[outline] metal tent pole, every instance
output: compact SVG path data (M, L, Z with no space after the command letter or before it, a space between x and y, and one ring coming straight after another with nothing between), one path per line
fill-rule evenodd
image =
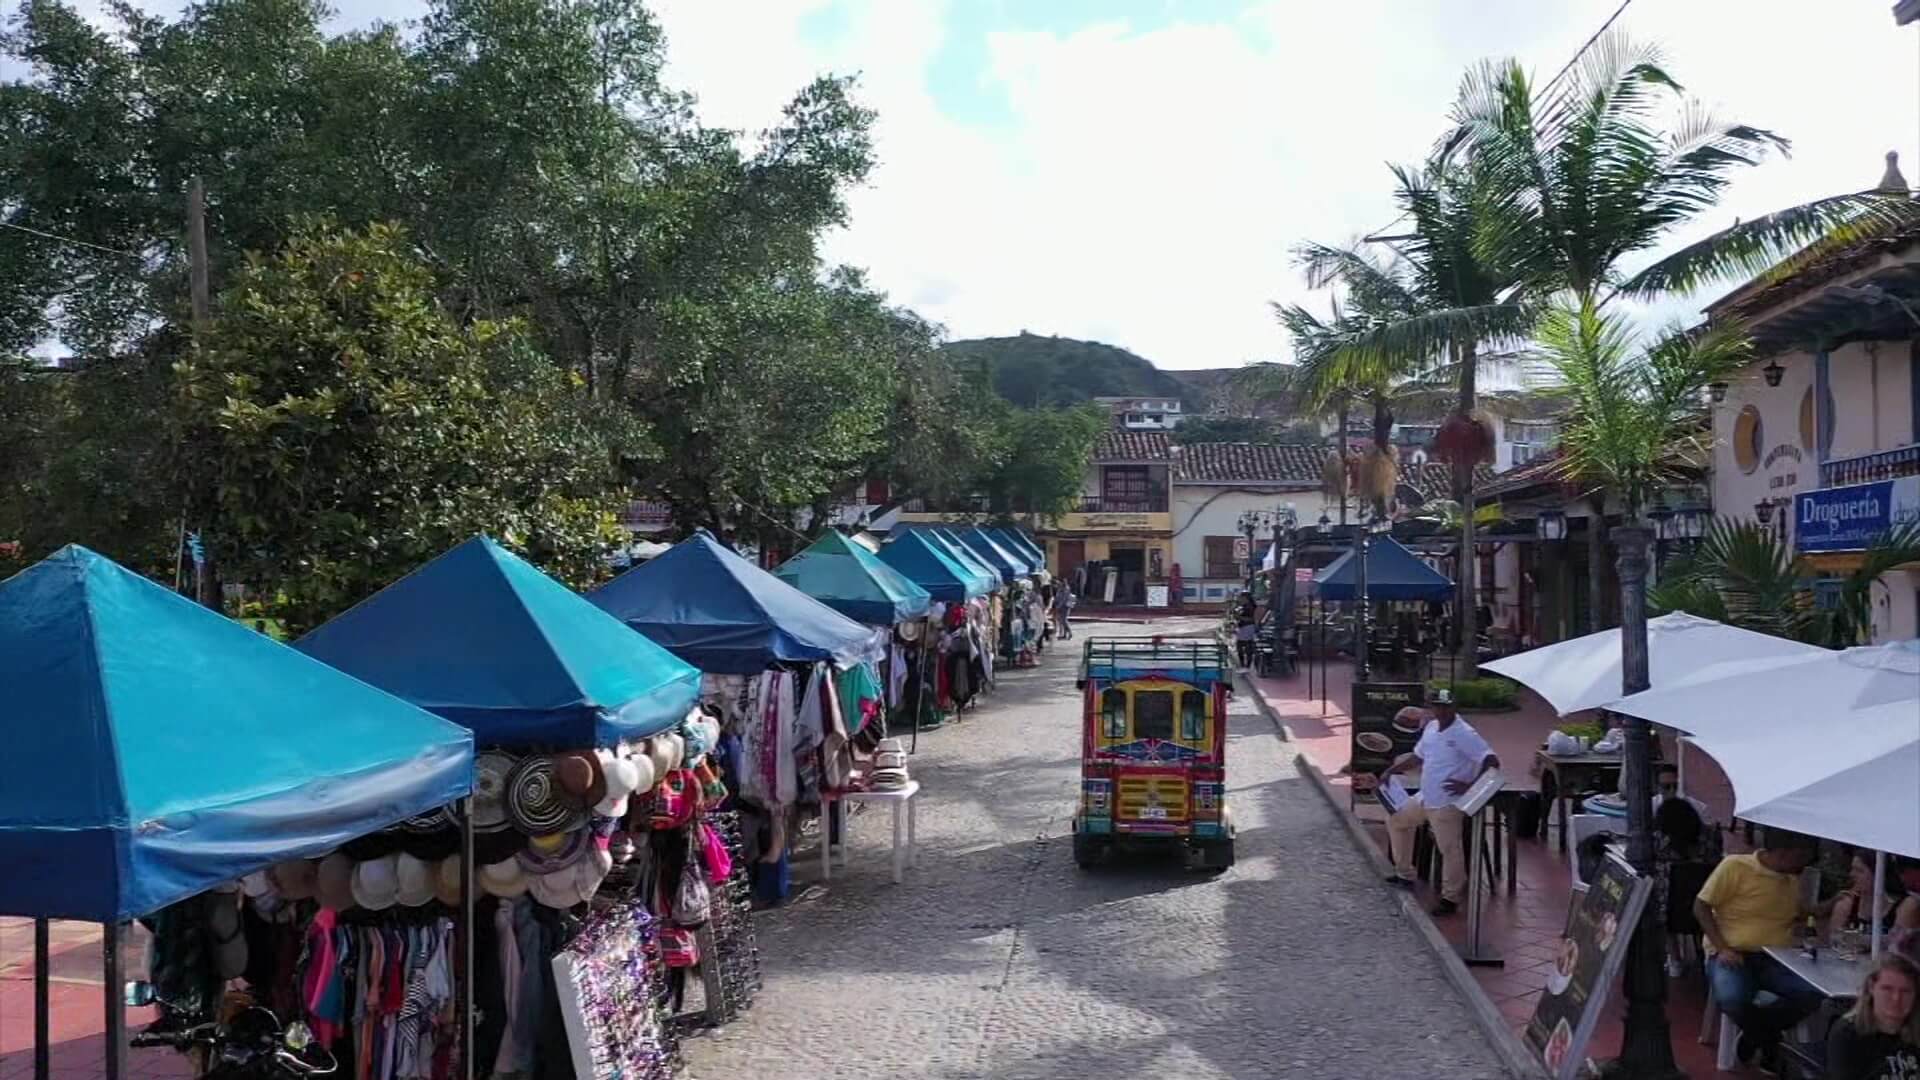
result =
M127 1061L128 1046L124 1003L125 995L122 972L121 937L122 923L110 922L103 925L103 968L105 1021L105 1080L121 1080L128 1076Z
M35 965L34 986L34 1075L37 1080L50 1080L50 926L48 918L38 917L34 919L34 961Z
M1873 898L1869 901L1864 902L1865 912L1871 925L1870 958L1876 962L1880 957L1882 946L1882 921L1878 913L1878 906L1885 894L1886 854L1885 851L1876 851L1873 890Z
M474 870L474 835L471 796L457 802L456 812L459 822L461 852L459 902L460 908L456 942L460 963L455 989L459 1044L459 1076L466 1080L473 1080L475 1075L474 1010L472 990L474 978L475 905Z

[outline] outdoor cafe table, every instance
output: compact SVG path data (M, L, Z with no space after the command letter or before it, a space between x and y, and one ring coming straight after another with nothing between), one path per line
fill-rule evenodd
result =
M1588 753L1560 756L1552 755L1542 749L1536 751L1536 761L1541 772L1541 792L1543 800L1550 811L1555 803L1559 803L1559 847L1564 852L1568 846L1569 818L1572 812L1572 800L1610 782L1614 788L1618 786L1622 764L1621 755Z
M1829 999L1850 1000L1857 996L1871 962L1864 956L1853 959L1841 959L1831 948L1821 948L1817 960L1809 957L1799 946L1770 946L1765 949L1766 953Z

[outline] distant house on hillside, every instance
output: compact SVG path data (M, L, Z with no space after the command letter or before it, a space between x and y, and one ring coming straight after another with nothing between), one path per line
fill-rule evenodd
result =
M1115 427L1121 430L1149 432L1173 430L1184 418L1182 400L1160 397L1096 396L1093 402L1107 409L1112 416Z

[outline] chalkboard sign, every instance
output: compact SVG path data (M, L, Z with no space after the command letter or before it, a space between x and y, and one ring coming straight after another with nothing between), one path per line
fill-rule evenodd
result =
M1610 853L1595 872L1586 892L1573 912L1567 934L1559 943L1555 964L1544 969L1546 984L1525 1033L1526 1041L1556 1080L1570 1080L1580 1071L1587 1045L1603 1011L1605 996L1624 962L1633 932L1651 890L1651 879L1638 875L1627 862Z
M1363 775L1376 776L1402 755L1411 752L1420 735L1419 724L1409 729L1395 725L1394 718L1403 707L1424 705L1426 686L1422 683L1368 683L1352 684L1350 772L1355 777Z

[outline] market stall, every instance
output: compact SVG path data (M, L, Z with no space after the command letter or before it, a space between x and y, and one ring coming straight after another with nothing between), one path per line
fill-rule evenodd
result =
M905 760L861 772L857 767L877 761L885 736L882 690L873 665L885 651L886 637L825 605L731 551L703 530L652 562L593 591L587 599L703 671L702 699L722 720L725 776L741 810L759 898L769 903L784 900L790 887L789 841L809 813L824 805L823 794L857 783L906 785Z
M878 674L884 690L885 707L891 713L916 696L918 683L927 669L920 646L928 637L926 619L933 602L929 593L863 547L832 531L776 570L774 575L850 618L874 628L886 643Z
M472 730L478 743L472 862L483 897L475 908L481 1023L475 1037L476 1075L549 1073L597 1038L594 1031L539 1022L594 999L591 983L639 937L652 945L630 973L622 1012L600 1016L644 1036L626 1064L633 1076L667 1075L674 1032L653 1007L655 993L666 1016L676 1012L690 977L728 968L736 957L696 941L737 912L712 900L730 881L731 867L708 880L699 858L722 828L724 790L707 756L718 740L717 723L697 711L699 672L491 540L475 537L438 557L295 643L297 648ZM375 892L356 899L364 914L327 932L343 964L412 917ZM402 889L414 861L432 855L439 831L428 821L388 851L368 850L365 859L394 858ZM499 1001L507 953L520 955L510 966L538 972L523 986L536 1008L509 1010ZM721 1013L726 1000L751 993L753 975L739 967L742 986L717 985L704 996L708 1015ZM563 984L554 962L587 981ZM751 956L751 937L733 936L738 952Z
M998 596L998 576L981 570L955 553L952 544L933 531L914 530L892 538L882 550L879 558L928 590L936 600L935 629L924 645L933 662L933 675L923 685L933 693L919 695L916 716L919 727L933 727L970 706L981 691L991 685Z
M129 919L169 912L239 878L260 880L270 868L304 876L308 861L404 820L440 815L472 790L473 752L470 734L146 580L83 547L71 546L0 584L0 681L11 693L0 720L10 760L20 764L0 790L0 913L105 923L106 1077L127 1075L119 927ZM45 1076L47 936L36 933L36 1068ZM233 946L207 950L216 975L238 974ZM234 902L209 899L204 908L238 916Z

